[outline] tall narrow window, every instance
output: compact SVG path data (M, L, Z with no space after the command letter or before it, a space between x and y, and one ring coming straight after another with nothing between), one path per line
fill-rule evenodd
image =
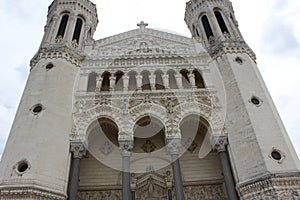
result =
M229 33L229 32L226 25L224 20L220 12L216 11L214 13L217 20L220 28L223 34L224 33Z
M193 73L195 76L195 83L197 88L205 88L205 86L203 78L198 70L195 69L193 72Z
M102 84L101 91L109 91L110 87L110 78L111 74L108 72L104 72L102 75Z
M168 70L167 74L169 75L169 87L172 89L178 89L178 88L175 76L175 71L173 70Z
M165 89L163 82L162 76L163 72L160 70L158 70L154 72L155 76L156 76L155 81L155 86L156 90L161 90Z
M76 40L78 44L79 41L81 32L83 21L79 18L77 18L76 24L73 36L72 41L75 40Z
M142 77L142 90L151 90L150 81L149 79L150 73L149 71L144 71L141 73Z
M206 15L203 15L201 19L203 26L204 27L207 38L208 40L211 36L215 36L213 34L213 32L211 28L210 24Z
M97 74L95 72L91 72L93 73L90 73L88 77L88 81L87 92L95 92L96 88L96 80Z
M116 80L115 85L115 90L118 91L122 91L123 89L123 77L124 73L121 71L119 71L115 73Z
M191 86L188 76L188 74L189 72L185 69L181 70L180 72L182 76L182 86L185 88L190 88Z
M134 71L132 71L128 73L129 78L129 82L128 85L129 83L128 89L131 90L136 90L137 88L137 83L136 79L137 73Z
M68 21L69 17L69 15L64 15L61 20L61 22L58 30L57 37L59 37L59 36L63 38L64 36Z

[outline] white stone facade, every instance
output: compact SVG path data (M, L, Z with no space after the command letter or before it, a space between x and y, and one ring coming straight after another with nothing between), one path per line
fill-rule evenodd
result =
M187 3L185 20L192 34L192 38L185 37L148 28L144 22L139 23L137 29L98 40L92 38L98 22L95 5L87 0L54 0L49 9L45 33L40 48L31 62L31 71L0 165L0 199L68 199L71 161L74 157L80 159L80 179L78 191L78 199L104 199L115 200L122 199L122 171L124 171L124 157L130 157L130 189L135 195L135 199L157 199L177 198L174 187L176 181L172 170L173 154L178 155L181 168L181 180L185 199L231 199L224 173L224 162L219 159L220 152L228 152L233 177L235 192L239 199L276 199L281 200L300 199L300 184L299 161L256 65L255 55L245 42L238 28L230 0L203 0L191 1ZM73 145L81 142L85 147Z

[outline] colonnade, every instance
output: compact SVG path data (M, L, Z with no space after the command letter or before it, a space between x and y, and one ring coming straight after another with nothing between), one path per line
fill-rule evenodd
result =
M226 187L228 198L230 200L239 200L235 189L235 185L233 176L226 148L228 144L227 137L216 137L214 141L213 148L217 151L220 158L221 163L223 172L224 180ZM181 138L169 138L165 140L167 142L166 146L171 159L173 175L176 200L184 200L184 189L183 185L179 159L179 150L181 143ZM78 188L78 184L80 172L80 162L82 157L86 151L83 143L79 142L71 142L70 149L72 156L72 160L70 172L69 191L69 200L76 200L77 196ZM132 153L133 145L133 141L129 140L119 141L121 151L122 159L122 200L132 200L134 196L131 191L130 170L130 160ZM169 189L168 188L168 193L171 193Z
M151 72L147 70L143 70L142 72L138 73L135 71L130 71L126 73L121 71L113 72L106 71L100 74L93 72L89 74L87 92L113 91L118 91L141 90L156 90L171 89L194 88L205 88L205 85L203 77L203 72L202 74L196 69L189 70L183 69L177 71L172 69L166 71L158 70Z

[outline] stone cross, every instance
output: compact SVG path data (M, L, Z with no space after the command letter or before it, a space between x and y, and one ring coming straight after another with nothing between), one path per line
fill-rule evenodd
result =
M139 26L141 30L144 30L148 25L148 23L146 23L143 21L142 21L136 25Z

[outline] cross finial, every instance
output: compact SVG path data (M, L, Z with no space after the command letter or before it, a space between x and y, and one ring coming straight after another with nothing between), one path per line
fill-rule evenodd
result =
M143 21L142 21L136 25L140 27L140 29L144 30L148 25L148 23L146 23Z

